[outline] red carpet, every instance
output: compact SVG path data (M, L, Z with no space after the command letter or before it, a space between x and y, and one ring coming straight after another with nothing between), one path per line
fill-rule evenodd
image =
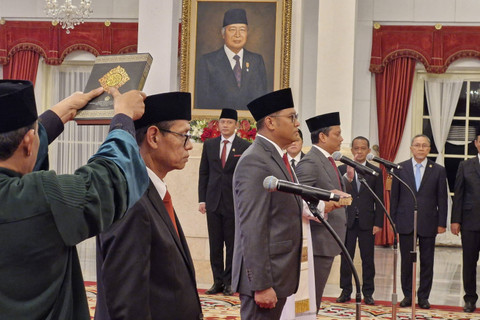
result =
M239 320L240 302L237 295L233 296L223 296L222 294L212 295L204 295L205 289L199 291L205 320ZM439 319L462 320L480 320L480 313L462 313L462 307L432 305L431 310L416 309L416 320L434 320ZM355 303L335 303L335 298L323 298L322 307L316 319L355 319ZM361 305L361 316L362 320L379 319L391 319L391 303L387 301L376 301L376 306ZM85 282L90 311L93 318L96 300L96 282ZM403 320L410 319L411 313L411 308L397 308L397 318Z

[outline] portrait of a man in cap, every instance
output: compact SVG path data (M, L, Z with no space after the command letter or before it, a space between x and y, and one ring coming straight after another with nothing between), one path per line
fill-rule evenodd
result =
M269 8L271 19L266 19L274 26L266 27L257 23L260 19L261 13L252 8L254 4L239 3L235 6L225 10L225 5L220 7L214 3L207 3L208 7L217 8L217 10L204 10L199 3L199 16L197 34L197 61L195 69L195 108L202 109L215 109L230 108L236 110L247 110L247 103L273 90L273 71L274 49L275 19L275 6ZM202 21L211 27L203 27ZM251 51L260 50L259 54ZM263 39L258 38L260 33ZM216 16L211 13L216 11Z

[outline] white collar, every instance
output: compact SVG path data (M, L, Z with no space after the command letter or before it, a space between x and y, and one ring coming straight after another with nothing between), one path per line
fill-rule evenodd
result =
M167 187L166 183L157 176L150 168L146 167L147 171L149 177L156 189L162 199L163 199L167 191Z
M284 154L283 150L274 142L262 135L257 133L256 137L260 137L264 139L272 144L273 144L273 145L279 154L281 158L282 157L283 159L283 154Z

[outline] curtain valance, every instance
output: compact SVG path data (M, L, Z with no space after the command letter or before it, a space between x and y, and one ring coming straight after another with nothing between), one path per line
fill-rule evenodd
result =
M5 21L5 23L0 25L0 64L8 64L11 57L18 51L35 51L44 58L47 64L56 65L61 64L66 56L73 51L78 50L88 51L96 56L101 55L129 53L137 52L138 27L138 23L117 23L87 22L74 27L70 34L66 34L65 30L59 25L53 26L50 21Z
M373 36L370 71L374 73L382 73L386 65L390 62L400 57L409 57L421 62L429 73L444 73L452 62L460 58L476 58L480 59L480 27L474 26L443 26L439 25L431 26L387 26L375 24L373 31Z

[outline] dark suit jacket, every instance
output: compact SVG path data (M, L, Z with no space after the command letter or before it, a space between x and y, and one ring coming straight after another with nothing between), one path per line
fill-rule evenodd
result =
M176 222L179 234L177 235L163 202L154 185L151 182L149 187L143 196L129 211L123 220L118 221L112 228L97 237L97 275L98 291L95 318L101 320L122 319L199 319L202 313L196 285L194 267L186 241L179 221L176 217Z
M463 230L476 231L480 231L480 215L478 214L480 209L480 166L478 156L461 162L458 168L455 182L454 193L453 206L452 210L451 223L460 223Z
M249 142L237 136L235 136L229 153L226 160L225 167L222 168L220 156L220 149L221 137L206 140L203 146L202 154L199 171L199 184L198 188L199 202L206 202L206 206L207 212L212 212L217 209L221 198L225 205L233 209L233 204L232 181L235 168L240 157L245 150L250 146Z
M383 229L384 212L382 206L377 203L374 197L368 189L362 184L358 192L355 178L351 183L347 182L346 185L346 191L352 195L352 204L346 208L347 212L347 226L350 230L354 225L355 219L358 210L358 222L361 230L372 230L374 225ZM371 164L367 160L366 166L373 169L380 174L376 177L367 174L363 176L369 186L380 199L383 204L383 178L382 171L377 167ZM340 165L338 168L342 176L347 172L347 165Z
M428 160L422 180L418 191L416 191L414 171L413 170L412 160L408 159L400 164L403 168L394 172L410 186L416 196L418 208L417 213L417 235L425 237L435 237L439 226L446 227L447 212L448 208L447 201L446 172L444 167L437 164L430 160ZM399 234L408 234L413 232L414 224L414 200L407 188L394 178L392 184L391 194L390 213L393 220Z
M276 292L278 298L286 298L297 291L300 273L300 265L302 241L302 215L303 203L300 197L291 194L280 192L269 192L263 188L264 179L269 176L274 176L283 180L291 180L282 158L272 144L258 135L251 147L246 150L237 165L233 178L235 211L235 241L232 276L232 289L243 294L253 296L254 291L266 289L272 287Z
M330 190L335 189L344 190L343 180L340 176L340 185L335 171L331 163L320 150L312 146L311 150L305 155L296 167L295 171L300 183L319 188ZM324 224L318 223L312 220L310 223L311 232L312 236L313 254L319 256L324 256L333 257L340 254L341 250L336 241L326 228ZM343 242L345 241L346 227L346 215L345 208L341 207L328 213L327 220Z
M241 86L238 87L231 65L228 59L223 46L219 50L205 54L200 59L197 66L195 93L195 107L201 109L213 109L230 108L238 110L247 110L247 104L253 100L267 93L267 87L266 70L262 56L244 49L244 53L242 65Z

